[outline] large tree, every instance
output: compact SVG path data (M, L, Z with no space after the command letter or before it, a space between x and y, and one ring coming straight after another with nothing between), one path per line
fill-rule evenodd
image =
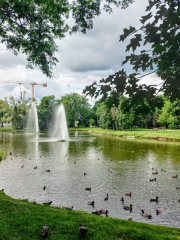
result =
M144 16L141 17L140 21L142 25L139 29L131 26L129 29L125 28L123 33L120 37L120 41L123 41L129 37L130 37L130 42L126 47L126 52L132 51L125 59L122 64L129 62L132 66L135 73L127 74L123 69L105 79L101 79L99 83L95 82L91 85L85 88L84 93L97 97L97 96L102 95L105 99L107 96L107 92L112 90L111 85L114 85L118 92L127 94L133 98L133 102L145 97L151 99L160 91L173 100L179 97L180 85L180 73L179 69L180 55L180 34L179 30L180 26L180 1L174 0L149 0L149 4L146 9L148 13ZM162 79L161 86L140 84L141 77L155 72ZM142 74L145 70L146 74Z
M79 31L86 34L86 30L93 28L93 18L101 13L101 9L103 8L107 11L112 12L111 5L115 4L118 8L121 4L122 8L126 8L128 4L134 2L131 0L106 0L102 2L101 0L73 0L70 4L68 0L0 0L0 37L1 43L6 44L8 50L12 50L15 55L19 54L21 52L26 54L28 63L27 68L33 68L33 65L39 66L43 73L49 77L52 77L52 68L59 60L55 57L55 53L58 49L54 39L65 37L65 34L70 30L71 33ZM69 17L70 15L74 20L74 26L69 26L66 21Z
M68 122L68 126L73 127L74 127L75 123L75 121L77 121L82 125L87 126L89 125L89 121L91 117L91 111L92 111L89 101L86 97L87 96L83 96L77 93L72 93L70 94L66 94L66 95L61 97L61 100L58 101L58 103L63 103L66 113L67 120Z

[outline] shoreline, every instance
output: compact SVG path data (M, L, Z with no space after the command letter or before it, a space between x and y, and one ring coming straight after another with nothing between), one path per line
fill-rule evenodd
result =
M49 227L47 239L60 240L58 239L74 240L83 239L79 229L79 223L87 227L88 231L85 237L86 240L97 240L101 239L106 240L113 240L117 239L122 240L128 239L149 240L167 239L171 240L180 239L180 228L169 227L160 225L153 225L149 223L144 223L119 219L110 217L100 216L88 213L81 210L69 210L51 206L47 204L38 204L35 202L28 202L28 200L13 199L7 195L2 191L0 191L0 213L1 217L0 232L0 239L14 240L19 239L42 239L41 232L42 228L46 223Z
M180 142L180 130L167 130L163 131L163 130L156 131L152 131L152 129L141 129L124 131L107 129L95 128L84 128L78 127L80 128L69 128L70 131L83 131L90 132L94 134L107 136L120 137L130 139L142 139L153 140L169 142Z

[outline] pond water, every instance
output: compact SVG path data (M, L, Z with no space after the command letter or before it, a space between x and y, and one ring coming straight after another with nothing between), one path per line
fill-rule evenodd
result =
M5 193L10 196L17 199L22 199L29 198L29 201L35 201L38 203L53 201L52 206L73 206L75 210L83 210L90 213L94 209L104 209L109 211L109 217L113 217L123 219L127 219L131 214L133 221L144 222L159 225L163 225L175 227L180 227L180 193L180 189L175 189L180 186L180 143L163 142L143 140L127 139L103 136L98 136L87 133L77 132L70 132L70 137L69 141L60 141L49 139L46 134L39 134L39 138L36 142L36 136L29 134L14 134L6 133L0 134L0 149L2 149L8 157L0 162L0 189L5 189ZM146 219L140 215L141 209L152 214L152 219ZM124 210L123 205L133 205L132 212ZM157 202L150 202L150 198L155 198L157 195L160 200ZM152 174L153 167L158 169L158 174ZM88 204L88 201L95 201L94 208ZM132 192L132 197L125 196L125 192ZM159 207L163 211L157 216L156 211ZM108 192L109 198L107 201L103 201ZM86 191L84 187L91 187L91 191ZM125 200L123 204L119 198L123 196ZM156 177L156 181L150 182L149 180ZM167 170L167 172L161 172L161 168ZM177 178L171 177L178 174ZM43 186L48 187L43 191ZM46 172L49 168L51 172ZM11 150L12 155L8 154ZM83 176L86 171L87 175ZM37 165L37 169L33 168Z

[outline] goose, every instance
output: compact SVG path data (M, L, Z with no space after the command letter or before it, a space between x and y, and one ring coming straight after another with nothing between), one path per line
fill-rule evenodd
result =
M47 187L45 186L43 187L44 191Z
M156 181L156 178L152 179L150 179L150 183L152 181Z
M90 190L91 192L91 187L86 187L85 190Z
M173 178L177 178L177 175L173 176L171 177Z
M122 201L123 203L124 199L123 196L122 198L121 196L120 201Z
M128 219L130 221L132 221L132 216L129 216Z
M37 169L37 165L36 167L33 168L36 169Z
M161 209L157 209L156 212L157 216L160 212L161 214Z
M107 215L108 214L108 210L104 210L102 209L98 211L102 214L106 214Z
M48 201L50 202L45 202L42 204L46 204L51 205L53 201Z
M50 170L46 170L46 172L50 172Z
M76 162L75 160L74 165Z
M63 209L72 210L73 208L73 206L70 207L62 206Z
M92 201L88 201L88 205L90 205L94 206L94 203L96 202Z
M177 201L180 202L180 199ZM3 189L2 190L3 192Z
M128 210L132 210L132 204L129 205L131 206L123 206L123 209Z
M144 210L141 210L142 214L141 212L141 215L148 218L152 218L152 215L148 213L144 213Z
M1 189L2 192L4 192L4 189Z
M131 192L126 192L125 195L127 196L131 196Z
M108 193L107 195L104 199L105 201L108 200Z
M84 173L84 176L88 174L86 173Z
M91 211L92 214L100 215L101 214L100 211L96 210Z
M165 170L161 169L162 172L167 172L167 170Z
M151 197L150 202L155 201L157 202L158 200L158 195L156 198L152 198Z
M156 172L152 172L152 174L158 174L157 170Z
M176 189L180 189L180 187L176 187Z

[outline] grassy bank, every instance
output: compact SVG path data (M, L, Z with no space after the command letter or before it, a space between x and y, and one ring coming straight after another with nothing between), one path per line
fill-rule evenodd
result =
M11 127L0 127L0 132L8 132L12 130Z
M133 130L121 131L116 130L114 131L110 129L106 129L98 128L94 127L96 128L69 128L69 130L84 131L91 131L92 133L106 135L111 135L121 137L129 137L131 136L137 138L141 138L154 139L172 141L180 141L180 130L162 130L154 131L151 129L137 129Z
M12 240L21 239L42 239L41 234L42 225L47 224L50 228L47 239L69 240L82 239L79 230L79 224L85 225L88 229L87 236L83 239L92 240L114 240L116 239L121 240L125 239L140 240L155 240L164 239L175 240L180 239L180 229L134 222L107 217L97 216L80 211L74 211L52 207L48 205L42 205L34 203L30 203L25 200L16 200L11 198L1 191L0 192L0 239Z

